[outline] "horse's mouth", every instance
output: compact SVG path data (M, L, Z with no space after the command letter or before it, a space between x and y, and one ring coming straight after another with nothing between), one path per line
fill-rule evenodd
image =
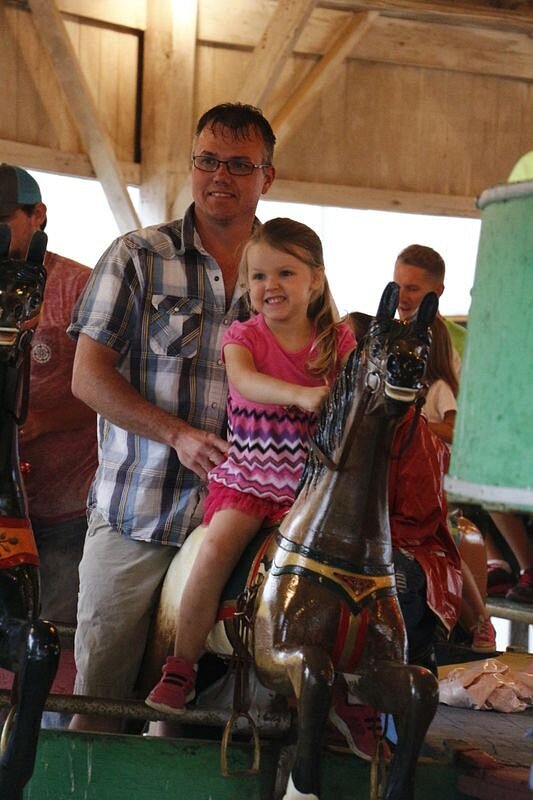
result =
M392 385L388 382L385 382L385 395L390 399L410 404L416 399L420 387L404 387Z
M19 331L15 328L0 328L0 347L12 347L16 344Z

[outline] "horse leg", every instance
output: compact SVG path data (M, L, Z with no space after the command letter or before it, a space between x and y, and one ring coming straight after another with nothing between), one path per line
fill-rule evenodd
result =
M390 662L380 662L359 677L353 690L361 700L379 709L393 714L397 724L398 742L390 768L384 800L414 800L414 779L417 760L428 728L435 714L438 703L438 683L434 675L428 670L422 667Z
M268 654L288 678L297 700L297 740L294 763L283 800L319 800L320 778L320 750L323 732L327 721L332 696L335 674L330 657L325 651L318 647L305 645L300 648L272 651Z
M23 622L16 620L3 620L0 624L0 637L2 641L2 656L8 656L7 662L16 667L17 695L15 716L5 749L0 758L0 797L4 800L22 800L24 787L31 777L33 771L42 714L44 706L58 667L60 648L57 632L53 626L43 621Z

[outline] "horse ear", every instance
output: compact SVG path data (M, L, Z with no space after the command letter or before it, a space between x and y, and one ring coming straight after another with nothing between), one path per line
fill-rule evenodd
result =
M398 306L400 289L398 284L391 280L386 286L381 298L376 316L376 318L381 320L386 319L393 319Z
M419 307L416 318L416 324L427 328L434 320L438 310L438 297L435 292L431 292L426 294Z
M28 263L43 265L44 256L46 251L48 238L46 233L40 230L34 232L30 243L27 258Z
M0 223L0 259L7 259L9 256L9 252L11 237L11 231L10 226L5 223Z

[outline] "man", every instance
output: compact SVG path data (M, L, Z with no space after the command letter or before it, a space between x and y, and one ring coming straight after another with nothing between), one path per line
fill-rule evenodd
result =
M47 251L44 261L47 273L44 301L37 329L32 339L28 414L20 433L20 458L30 466L24 477L30 517L40 557L42 617L57 622L75 624L78 587L78 568L87 526L86 515L86 499L97 461L96 417L93 411L71 394L71 383L75 346L66 333L74 306L89 279L90 269L72 260ZM11 230L10 257L24 260L34 232L45 228L47 210L37 183L27 171L17 166L0 164L0 222L7 223Z
M414 244L403 249L397 257L394 268L393 279L400 287L400 297L398 311L399 316L402 321L411 319L415 314L424 296L429 292L435 292L439 298L444 291L445 263L441 255L429 246ZM449 319L442 318L449 332L455 352L455 365L458 372L460 368L460 360L463 356L466 333L466 329Z
M182 219L130 233L114 242L100 260L73 319L71 333L78 338L72 391L99 413L100 462L89 498L90 524L80 571L80 593L76 641L77 693L110 698L131 697L145 646L150 617L167 567L188 533L201 522L204 484L208 469L224 460L227 445L225 439L226 376L220 353L223 332L232 321L249 315L244 287L237 282L240 253L254 226L256 205L276 177L272 161L275 138L270 125L258 109L242 104L222 104L207 111L198 122L192 149L192 203ZM77 716L71 728L117 730L116 721Z

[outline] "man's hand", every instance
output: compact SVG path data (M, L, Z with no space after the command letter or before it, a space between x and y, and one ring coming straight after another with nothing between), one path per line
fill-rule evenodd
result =
M204 481L209 471L225 460L228 448L228 442L214 434L210 433L182 424L177 437L171 442L180 460L181 464L195 473Z

